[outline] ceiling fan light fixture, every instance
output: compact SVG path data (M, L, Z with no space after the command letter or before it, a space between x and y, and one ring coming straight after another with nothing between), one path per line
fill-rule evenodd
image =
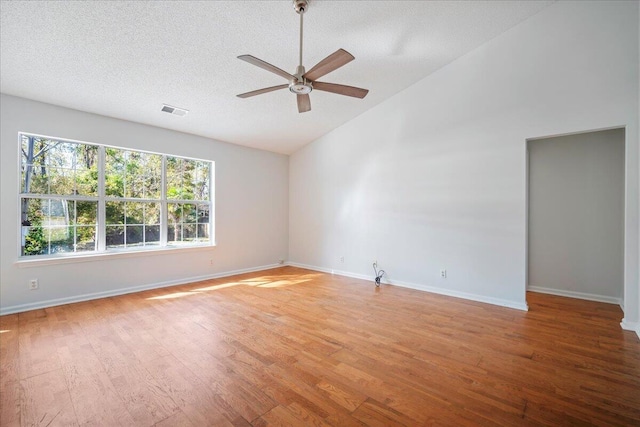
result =
M306 94L310 93L313 89L311 84L307 82L297 82L290 84L289 89L292 93L299 94Z

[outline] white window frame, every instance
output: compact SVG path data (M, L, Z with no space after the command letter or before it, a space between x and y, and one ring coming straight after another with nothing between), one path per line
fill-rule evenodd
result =
M165 253L169 251L185 251L215 246L215 161L205 159L119 146L103 144L44 135L27 132L18 132L18 186L17 190L18 228L17 250L18 264L36 264L40 265L89 260L101 257L137 256L154 253ZM23 136L47 139L67 143L91 145L98 147L98 196L42 194L23 193L23 182L21 172L23 159L22 146L22 140ZM43 199L55 199L85 201L97 201L96 251L72 252L65 252L53 254L33 255L22 255L22 206L21 202L22 198ZM106 148L152 154L161 156L161 190L160 199L120 198L106 195L105 183L106 173ZM140 246L115 249L106 247L106 205L108 201L129 202L155 202L160 204L160 240L158 245ZM209 163L209 200L205 201L197 200L168 200L166 188L166 157L173 157ZM209 240L205 242L198 242L191 244L169 244L167 237L169 224L167 211L169 203L180 203L209 204Z

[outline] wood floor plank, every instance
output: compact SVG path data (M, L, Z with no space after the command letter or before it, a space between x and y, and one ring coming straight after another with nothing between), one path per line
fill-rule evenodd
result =
M391 408L384 404L368 398L364 403L357 408L353 415L367 425L375 427L399 426L410 427L419 423L415 420Z
M12 427L21 425L20 421L21 419L20 415L21 409L21 389L19 381L0 381L0 426Z
M180 411L167 418L155 424L155 427L195 427L200 424L193 424L187 416ZM217 425L215 424L206 424L209 425Z
M157 382L126 344L116 333L105 336L88 335L87 339L105 371L107 376L137 425L152 425L167 418L178 411L178 408L166 392Z
M77 418L79 424L136 426L136 422L127 409L88 341L83 337L69 336L57 339L59 346L57 351L62 362L64 376L75 410Z
M5 321L0 324L0 386L6 383L17 382L20 378L19 337L19 326L17 320L17 315L9 316L13 319Z
M172 355L168 355L150 362L147 367L161 388L166 390L179 409L194 425L199 426L203 425L232 426L231 420L239 417L237 413L228 414L224 408L218 405L219 397L209 388L192 372L188 368Z
M26 426L74 426L79 425L61 368L21 380L21 425Z
M640 425L640 341L634 333L620 330L621 310L615 305L527 292L528 312L386 285L376 288L372 282L289 267L274 269L0 317L0 424L4 426L53 425L265 426L269 425L320 426L551 426L574 425L623 426Z
M38 317L37 320L21 323L18 341L19 345L20 363L20 378L27 378L60 369L61 367L60 361L56 351L55 337L49 333L50 329L46 320L42 317Z

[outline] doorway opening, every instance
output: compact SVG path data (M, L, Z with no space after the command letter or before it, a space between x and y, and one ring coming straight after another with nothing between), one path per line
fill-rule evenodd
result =
M605 130L527 140L527 290L596 301L621 304L624 290L625 128Z

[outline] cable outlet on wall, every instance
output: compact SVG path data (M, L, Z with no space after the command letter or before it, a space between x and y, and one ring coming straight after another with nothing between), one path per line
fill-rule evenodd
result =
M283 265L285 260L282 258L280 258L278 263L281 265Z
M440 272L440 277L444 279L448 278L447 277L447 270L445 269L441 269Z
M29 289L32 290L37 290L39 287L38 281L37 279L33 279L29 281Z

